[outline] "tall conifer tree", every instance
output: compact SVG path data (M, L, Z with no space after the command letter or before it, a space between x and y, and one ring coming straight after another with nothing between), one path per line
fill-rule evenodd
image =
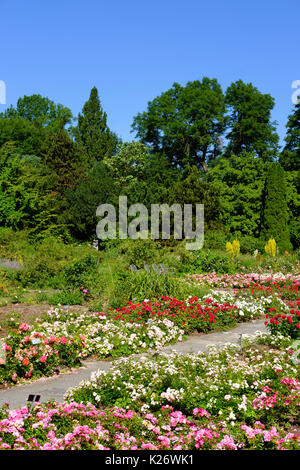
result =
M270 238L274 238L281 252L282 251L292 249L289 237L288 222L288 212L284 171L281 165L277 163L270 163L266 176L263 194L261 225L261 237L267 242Z
M105 157L112 155L117 145L117 138L110 130L107 124L107 114L103 110L99 97L97 88L93 87L90 93L90 97L83 107L82 113L79 113L77 126L73 130L73 134L77 142L84 147L91 162L100 161Z

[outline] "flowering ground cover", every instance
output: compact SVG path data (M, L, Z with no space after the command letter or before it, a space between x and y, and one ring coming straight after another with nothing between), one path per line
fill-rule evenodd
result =
M298 283L300 282L295 280L295 276L291 274L277 273L268 273L264 274L254 273L245 273L225 274L219 275L215 272L210 273L188 275L187 279L199 284L207 284L213 287L217 287L226 288L226 287L235 288L248 287L254 285L254 284L266 286L271 285L274 283L282 285L288 283Z
M235 428L236 422L245 422L251 426L257 418L266 424L280 423L291 424L299 406L299 368L293 359L293 352L290 339L280 335L274 337L260 334L253 340L245 339L242 347L230 344L219 350L215 347L211 347L208 353L201 353L185 355L174 352L170 354L162 354L153 359L143 357L136 361L130 358L123 358L117 361L110 370L94 372L89 381L84 381L77 387L66 392L65 399L69 402L73 401L105 406L115 405L136 410L155 412L165 405L170 405L184 413L192 413L195 407L206 409L215 419L220 418ZM268 404L268 398L276 395L272 406Z
M263 316L268 312L270 308L277 308L282 311L288 312L288 307L279 297L267 292L259 297L252 296L250 292L242 298L234 292L220 292L217 290L211 290L209 294L202 297L190 297L183 301L173 298L163 296L159 302L151 302L147 301L136 304L130 302L124 307L111 312L114 318L123 321L137 321L146 322L153 319L160 318L167 318L180 327L187 333L194 331L203 332L207 332L217 328L221 329L235 326L238 322L251 320Z
M0 364L0 384L11 384L53 374L61 368L79 366L84 358L91 356L119 358L108 371L94 372L89 380L66 392L64 404L50 403L36 406L33 410L26 408L10 410L8 405L0 409L0 449L117 449L145 449L162 450L211 449L224 450L251 449L300 449L300 374L294 340L299 338L299 283L292 278L252 279L240 277L238 286L228 291L217 289L225 281L223 276L208 295L181 300L163 296L159 301L129 302L123 307L101 312L84 312L63 308L52 309L41 319L31 325L10 320L10 331L3 343L6 356L5 364ZM242 345L226 345L220 350L213 346L207 353L183 355L178 353L165 354L159 353L163 346L183 339L184 334L232 328L238 323L264 317L271 334L258 335L253 339L244 336ZM137 353L148 353L152 351L152 357L124 357ZM227 286L238 280L236 276L230 280L227 276Z
M276 311L276 309L269 309L269 314L266 315L266 320L265 324L272 334L279 334L279 333L297 340L300 339L300 309L299 311L300 300L295 301L291 301L287 303L289 310L288 314Z
M227 275L217 276L213 272L212 274L191 276L190 279L197 283L206 283L221 288L229 287L234 288L229 292L221 292L217 290L214 297L214 301L221 303L227 301L239 308L239 315L245 315L246 311L246 318L250 319L254 317L251 313L261 314L265 313L266 319L265 323L272 334L280 333L295 339L300 339L300 314L299 307L300 303L299 284L299 280L291 275L286 276L279 273L273 275L243 274L238 273L233 276Z
M146 301L139 303L128 302L123 308L109 309L107 313L74 311L62 308L51 309L42 320L38 320L31 325L10 320L9 325L9 333L3 342L3 347L6 357L6 361L0 359L0 384L14 384L20 381L51 375L62 368L79 366L84 358L94 356L98 358L119 357L151 350L160 350L163 346L182 340L184 335L197 331L205 333L214 330L233 328L237 323L267 316L266 322L274 333L276 327L279 332L287 334L296 339L300 331L298 318L299 314L298 301L284 301L285 283L281 286L274 282L270 285L261 285L256 283L230 292L221 292L215 289L201 298L191 297L184 301L164 296L158 301ZM286 287L294 296L298 296L298 284L292 282Z
M92 374L91 380L84 382L77 388L66 392L67 403L62 404L50 403L38 405L32 410L25 407L11 411L7 405L0 409L0 449L61 450L67 449L158 450L198 450L279 449L300 449L299 420L300 389L299 370L295 365L291 351L290 339L282 336L259 335L254 339L245 339L242 350L232 344L219 351L213 348L209 353L186 355L175 354L158 356L155 362L146 358L138 361L129 358L118 360L110 371Z
M0 383L15 383L22 379L38 378L43 375L51 375L58 367L70 367L79 366L83 358L94 355L100 358L110 356L117 357L151 349L158 349L167 344L182 340L183 331L171 322L168 318L156 319L150 323L123 322L113 319L108 319L104 314L87 312L85 313L64 311L57 309L48 312L46 321L38 322L32 326L23 323L19 325L11 321L11 333L4 339L3 348L6 354L6 361L0 366Z
M49 403L45 406L36 406L32 412L26 407L12 411L5 407L0 412L0 450L147 450L185 450L189 449L202 450L273 449L281 450L290 449L299 449L300 439L298 433L288 432L276 426L267 427L259 421L255 422L253 426L243 424L236 426L236 433L223 421L216 421L212 419L210 413L200 408L195 408L190 416L186 416L180 411L174 410L172 406L164 406L155 414L147 412L141 413L117 407L100 410L90 404L85 405L76 403L66 404Z

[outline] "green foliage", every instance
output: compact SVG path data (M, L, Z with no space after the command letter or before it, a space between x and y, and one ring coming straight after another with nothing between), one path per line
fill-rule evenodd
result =
M77 144L73 142L64 129L60 129L56 132L50 133L45 141L43 149L44 159L45 163L53 173L55 184L55 191L60 194L64 194L67 188L75 189L81 177L85 174L87 166L86 156Z
M79 112L77 126L71 129L77 143L84 148L92 165L97 161L101 161L106 156L111 156L114 152L119 139L110 131L107 125L107 114L103 111L98 94L97 88L93 87L90 93L90 97L83 107L82 114Z
M151 239L139 239L129 242L127 252L128 260L130 264L135 264L138 268L142 268L144 265L144 263L155 263L157 256L156 243Z
M149 273L142 269L135 273L128 272L126 273L118 273L114 291L114 297L111 304L112 307L120 307L120 305L125 305L128 300L136 302L141 302L147 299L153 300L154 299L159 300L163 295L182 299L188 296L190 291L184 281L172 275L162 274L154 272Z
M24 287L57 287L57 281L55 277L58 273L54 262L46 256L44 257L35 257L31 260L31 264L26 266L20 271L16 272L15 277L18 282Z
M194 266L197 271L202 273L215 272L220 273L218 274L232 273L236 271L236 264L232 262L230 258L224 252L220 252L208 250L200 250L197 254L194 262Z
M201 81L188 82L184 88L176 82L172 88L162 94L149 103L147 111L135 117L132 126L143 143L150 146L154 152L166 155L171 163L183 167L190 163L207 170L207 162L217 156L220 151L220 138L224 130L226 121L225 116L225 105L222 90L216 79L205 78Z
M271 238L274 238L278 246L281 251L290 250L291 246L289 238L288 223L288 211L286 199L286 188L284 175L284 171L279 163L271 163L266 176L263 196L261 222L261 238L267 241Z
M13 143L6 143L0 149L0 224L5 227L11 227L15 229L21 229L35 225L41 212L45 215L43 205L46 191L44 186L45 176L45 172L38 157L18 154L18 151Z
M289 210L289 224L290 238L293 245L294 249L300 248L300 172L298 171L285 172L287 192L287 202Z
M116 198L115 187L116 183L109 169L101 162L97 162L87 174L86 177L81 179L75 190L68 189L66 192L67 207L71 207L71 210L66 210L64 214L64 220L68 225L72 234L78 239L83 240L90 240L95 237L96 227L97 223L96 210L99 205L105 203L116 203Z
M42 239L37 242L29 239L28 232L23 231L15 232L9 228L0 230L0 257L15 260L21 262L23 268L15 272L10 273L10 277L19 283L24 287L43 288L55 288L62 289L67 286L67 282L79 282L80 275L84 280L94 273L94 268L98 266L99 254L89 246L72 244L66 244L54 237L50 237ZM67 272L67 277L63 276Z
M33 123L37 126L45 127L46 126L54 127L61 126L63 127L71 122L72 116L70 109L60 104L56 104L48 98L42 96L38 94L32 94L34 95L21 97L18 100L16 108L10 107L5 111L4 116L10 118L14 118L19 117L25 120Z
M78 289L71 289L67 290L67 289L61 292L55 293L47 297L47 302L51 305L68 305L66 306L73 305L80 305L82 304L84 300L84 296L83 292Z
M246 235L242 236L239 236L240 246L241 253L247 253L253 255L254 251L256 250L260 252L264 252L264 242L258 238L256 238Z
M130 142L125 142L124 144L120 145L115 155L105 157L103 162L111 172L115 180L117 189L117 194L130 195L130 194L136 184L137 185L139 180L143 180L147 164L149 158L147 148L142 143Z
M206 177L209 184L213 184L219 199L222 203L220 214L220 220L225 226L228 232L238 235L247 235L257 237L259 234L260 212L262 194L263 188L264 168L264 164L261 159L257 159L253 153L244 152L239 155L231 154L228 158L223 157L218 160L214 166L209 172Z
M295 105L294 112L289 116L287 126L287 133L285 139L285 146L283 150L280 155L279 161L283 168L287 171L299 171L300 145L300 103Z
M81 286L86 287L88 281L88 277L92 274L96 274L96 269L99 261L97 257L90 254L88 254L79 260L67 265L64 269L63 274L66 284L66 285L71 287L74 286L79 287Z
M41 145L45 136L45 131L38 128L32 122L20 117L10 118L0 116L0 147L4 144L10 142L14 142L18 149L25 154L33 154L38 155L40 151Z
M183 207L184 204L192 204L194 208L196 204L204 204L204 210L205 226L210 227L215 224L220 224L220 215L222 208L222 203L220 199L220 195L218 190L218 186L214 181L209 184L203 176L203 175L195 165L187 168L185 177L181 181L175 182L174 187L170 189L170 202L179 204Z
M15 231L24 230L31 241L42 241L49 237L70 243L76 240L91 241L95 236L97 222L96 209L102 203L118 205L118 195L128 195L128 205L141 202L150 210L151 204L192 204L203 203L205 207L205 247L209 249L223 249L225 240L234 237L241 241L241 253L263 251L263 242L274 236L281 250L290 249L289 236L295 250L300 245L299 190L299 105L295 106L287 125L286 144L280 156L283 167L281 191L277 206L281 208L276 224L270 229L268 196L264 187L269 160L276 159L278 138L270 118L274 102L273 97L261 93L252 85L238 81L228 87L225 100L221 87L215 79L204 78L182 85L176 84L148 104L147 111L135 117L133 127L141 142L127 142L122 145L107 125L107 114L103 111L96 86L92 89L88 100L84 105L76 126L65 129L71 123L72 115L70 109L37 94L20 98L15 106L0 114L0 224L4 227L12 227ZM172 265L177 264L178 271L185 272L193 261L180 253ZM222 142L227 127L226 104L230 114L227 149L222 150ZM178 245L171 232L171 239L157 242L160 247L174 247ZM118 240L101 243L101 248L119 244ZM277 198L277 190L274 185L272 197ZM140 257L138 263L145 261Z
M224 247L228 238L227 234L223 231L209 230L210 231L205 231L204 246L207 249L221 250L225 248Z
M256 156L266 161L272 160L277 155L279 138L275 130L275 125L270 121L271 117L271 112L274 106L274 99L268 94L263 94L251 84L246 84L239 80L229 86L226 92L226 103L229 107L230 113L230 117L229 121L230 131L227 136L229 140L226 150L228 157L232 152L239 156L243 151L250 152L254 152Z

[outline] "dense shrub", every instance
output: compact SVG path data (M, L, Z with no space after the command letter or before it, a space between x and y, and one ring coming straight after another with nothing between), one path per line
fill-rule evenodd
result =
M58 283L56 277L58 273L57 266L53 259L45 257L35 256L37 257L32 258L30 264L25 265L24 269L20 270L15 273L15 277L18 282L24 287L51 287L56 288Z
M74 286L78 287L82 286L87 283L88 277L93 273L95 274L98 263L98 259L90 254L88 254L79 260L72 263L68 265L64 268L64 278L67 286Z
M235 268L234 263L230 259L227 254L209 250L200 250L197 255L194 262L194 266L198 271L203 272L217 272L221 274L234 272Z
M155 243L152 239L140 239L132 241L128 244L127 253L128 259L130 264L135 264L139 269L143 267L144 263L155 263L157 256L157 247Z
M141 270L135 273L128 272L124 273L118 273L115 283L114 296L112 304L113 307L118 307L129 300L142 301L145 299L158 299L163 295L182 298L187 294L187 286L184 281L172 275L162 274Z
M212 249L223 250L228 239L228 237L224 232L218 231L206 231L205 234L204 243L204 247L208 249Z
M295 308L291 308L290 314L280 313L276 313L279 311L276 309L271 309L267 316L266 324L268 329L270 330L271 334L278 335L278 334L282 335L287 336L293 339L300 339L300 311Z

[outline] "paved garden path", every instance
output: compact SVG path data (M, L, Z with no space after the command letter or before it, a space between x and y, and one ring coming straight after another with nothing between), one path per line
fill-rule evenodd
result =
M81 381L89 379L91 373L99 369L108 370L113 362L107 361L84 361L85 366L70 373L62 374L49 378L43 378L38 380L31 384L16 386L6 390L0 390L0 407L7 401L11 408L25 405L29 394L37 394L41 395L41 402L45 402L51 399L61 402L63 401L63 396L67 389L77 386ZM192 352L205 351L210 345L222 345L226 343L239 343L242 334L250 335L254 335L256 331L266 332L266 328L264 324L264 320L256 320L250 323L244 323L227 332L212 333L203 335L195 334L190 335L186 341L180 342L163 348L163 352L170 352L175 349L178 352L186 354Z

